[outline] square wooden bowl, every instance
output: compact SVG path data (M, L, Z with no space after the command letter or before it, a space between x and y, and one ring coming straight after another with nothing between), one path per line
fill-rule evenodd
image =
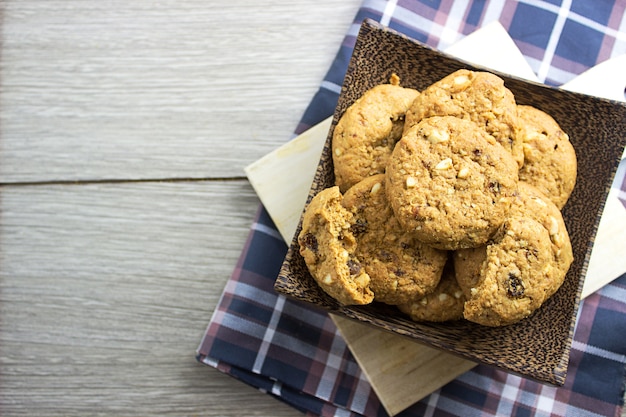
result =
M517 324L495 328L481 326L464 320L445 323L415 323L394 307L379 303L362 306L343 306L321 290L311 276L299 252L296 233L275 284L275 289L282 294L364 323L411 338L417 341L462 357L553 385L563 385L566 375L580 294L600 217L626 142L626 106L621 103L557 89L497 73L513 93L518 104L530 104L553 116L570 138L578 156L578 175L576 187L562 213L569 232L575 258L561 288L533 315ZM388 82L392 73L399 75L403 86L420 90L458 69L486 70L437 51L368 19L361 27L347 72L326 143L309 194L309 200L321 190L335 184L331 148L332 131L345 110L366 91L376 85Z

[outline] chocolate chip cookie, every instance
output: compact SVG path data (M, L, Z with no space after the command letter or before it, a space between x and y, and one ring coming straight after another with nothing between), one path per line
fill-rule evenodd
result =
M457 281L467 300L464 307L464 317L469 320L486 326L498 326L512 324L530 315L555 293L562 284L573 259L571 244L560 211L550 200L534 187L521 181L518 185L518 193L511 207L509 218L485 246L455 251L453 257Z
M551 253L553 258L555 271L551 295L560 287L573 261L573 251L568 231L561 212L548 196L543 193L536 187L521 180L518 184L518 192L511 205L510 216L518 216L532 218L541 224L548 232L551 242Z
M443 322L447 321L460 320L463 316L465 296L456 280L453 264L450 260L444 269L441 280L435 289L430 293L422 297L397 306L399 310L408 315L412 320L417 321Z

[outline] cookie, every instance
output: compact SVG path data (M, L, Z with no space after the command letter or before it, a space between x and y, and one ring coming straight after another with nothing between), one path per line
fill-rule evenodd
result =
M420 93L416 90L402 87L395 84L382 84L374 87L366 92L354 103L347 109L338 122L333 132L332 141L332 154L334 166L335 182L343 193L362 179L375 174L384 173L386 164L394 146L401 136L404 126L405 113L413 101Z
M553 286L555 270L552 266L551 246L549 233L543 226L533 219L520 217L514 217L506 220L492 241L481 254L485 258L474 275L479 277L475 285L469 289L470 295L464 305L463 315L465 319L486 326L501 326L515 323L529 316L542 305ZM459 269L462 262L455 262L455 268ZM457 252L457 258L462 260L463 254ZM458 282L461 286L463 281L459 279Z
M534 107L525 105L518 105L517 109L521 136L523 144L524 163L519 172L520 179L533 185L551 199L559 209L563 208L575 186L577 171L577 161L576 154L567 134L562 130L557 122L548 114Z
M414 234L421 241L439 249L450 250L482 246L505 220L518 183L518 166L512 155L475 124L469 121L451 116L435 117L424 119L407 130L396 146L388 163L386 174L386 193L395 215L402 227Z
M433 248L419 241L411 234L404 231L396 219L385 195L385 174L379 174L364 179L349 189L344 195L343 206L354 214L351 230L357 242L356 254L365 272L370 276L370 288L374 293L374 300L394 305L408 302L421 297L435 289L441 277L442 271L448 257L448 253Z
M555 278L553 282L554 288L550 295L555 292L562 283L573 261L573 251L568 231L560 210L551 200L551 199L534 186L523 181L518 182L518 192L511 205L510 216L518 216L531 218L537 221L548 231L551 242L551 253L553 258L555 271Z
M478 284L481 278L481 272L483 264L487 257L487 245L474 248L464 249L452 252L452 256L454 267L456 280L464 295L465 299L470 299L473 294L477 291Z
M405 130L427 117L436 116L453 116L471 121L475 123L489 134L508 151L512 154L519 166L523 165L523 155L522 142L518 135L518 125L516 104L514 96L511 91L506 88L502 79L492 73L460 69L427 87L415 100L407 112L405 126Z
M331 187L321 191L313 198L303 214L302 229L298 236L299 250L312 276L321 288L332 297L344 305L356 305L367 304L373 301L374 295L369 287L370 278L364 270L355 255L356 241L351 231L352 213L342 206L342 196L338 187Z
M518 183L518 193L511 206L509 218L488 244L482 247L460 250L453 253L456 278L467 300L464 307L464 318L483 325L496 326L511 324L529 316L557 291L562 284L573 259L572 249L568 234L559 209L545 196L533 186L523 182Z
M400 311L406 314L414 321L443 322L447 321L460 320L463 316L465 296L456 280L453 264L450 260L446 265L440 281L434 291L421 298L397 306Z

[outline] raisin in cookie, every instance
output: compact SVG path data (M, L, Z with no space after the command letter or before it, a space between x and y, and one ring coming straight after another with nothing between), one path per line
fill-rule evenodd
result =
M518 136L518 125L516 104L514 96L511 91L506 88L502 79L491 73L461 69L428 86L415 100L406 114L405 130L425 118L433 116L453 116L472 121L496 139L505 149L511 153L520 167L523 163L522 141Z
M555 278L548 231L534 219L519 217L514 217L506 220L484 252L476 251L472 254L483 257L483 262L474 262L474 265L479 265L479 269L470 275L477 278L475 285L469 288L469 296L464 305L464 319L486 326L501 326L515 323L531 315L547 299ZM455 270L462 270L464 251L455 252ZM467 281L457 278L459 284L462 288Z
M557 291L562 284L573 259L571 243L559 209L546 197L533 186L520 181L518 185L518 194L511 207L509 218L488 244L482 247L455 251L453 256L457 281L467 299L464 309L464 318L484 325L495 326L511 324L529 316Z
M399 310L408 315L412 320L417 321L441 322L459 320L463 317L463 313L465 298L464 294L457 282L452 262L450 261L446 265L442 274L442 278L434 291L422 297L397 306Z
M451 116L437 117L425 118L407 130L396 146L387 166L386 179L386 193L396 217L402 226L423 242L439 249L451 250L482 246L502 223L508 214L512 198L516 192L518 179L518 165L511 155L490 136L472 122Z
M447 252L435 249L419 241L412 235L403 230L394 216L391 208L387 201L384 188L385 174L379 174L364 179L349 189L344 195L343 206L353 213L353 217L351 230L357 242L356 255L365 271L370 276L370 288L374 293L374 300L394 305L409 302L414 299L422 297L436 287L441 277L442 271L448 257Z
M554 202L559 209L563 208L575 186L577 171L577 160L574 148L570 142L568 136L551 116L540 110L531 106L523 105L518 105L517 110L520 123L520 134L523 143L524 163L519 173L520 179L534 185Z
M555 271L555 278L552 284L554 287L550 294L554 293L564 281L565 276L573 261L573 251L568 231L564 222L561 211L551 200L551 199L534 186L523 181L518 182L518 193L512 203L510 213L511 216L519 216L531 218L540 223L548 232L551 242L551 253L553 258Z
M384 173L386 164L395 144L401 136L403 130L405 114L409 106L420 93L416 90L402 87L395 84L382 84L374 87L366 92L354 103L347 109L338 122L333 132L332 143L332 152L336 182L342 193L365 177L376 174Z
M374 294L369 288L370 280L368 274L364 271L354 253L356 246L356 241L351 231L352 213L342 206L342 196L337 186L321 190L311 201L304 213L302 223L302 229L298 237L300 251L311 274L321 288L332 297L344 305L359 304L367 304L373 302Z
M524 217L533 219L543 226L550 238L550 253L554 262L551 267L555 269L554 278L551 283L551 287L547 292L549 297L561 286L573 260L573 250L567 229L560 211L552 201L535 187L521 180L518 184L518 191L513 200L509 213L509 217ZM456 251L452 256L455 262L457 279L466 296L470 297L471 288L475 288L480 277L478 273L485 258L486 246Z

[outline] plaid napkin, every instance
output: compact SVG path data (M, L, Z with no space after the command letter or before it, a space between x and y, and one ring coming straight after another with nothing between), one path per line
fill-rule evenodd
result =
M224 291L197 352L198 360L282 400L308 415L339 416L386 416L384 409L332 321L325 312L274 293L273 284L288 248L265 210L261 205L237 265ZM360 23L368 17L438 49L443 49L485 24L498 20L507 30L542 82L558 86L600 62L626 52L626 14L624 1L551 0L547 1L456 1L364 0L331 67L296 130L296 135L333 114ZM570 367L565 385L558 388L542 384L489 367L479 365L399 414L403 417L430 415L620 416L624 390L626 355L626 274L585 299L581 304L570 359ZM626 196L626 168L623 163L614 184Z

